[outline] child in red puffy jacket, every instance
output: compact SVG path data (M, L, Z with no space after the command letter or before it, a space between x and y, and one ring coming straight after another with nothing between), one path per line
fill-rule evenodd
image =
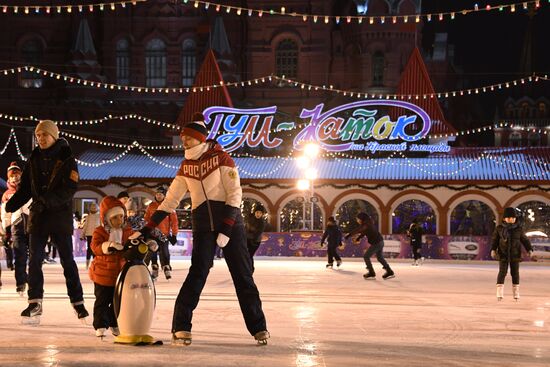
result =
M112 196L106 196L100 204L100 215L101 225L95 229L92 237L91 248L95 256L89 269L89 275L94 284L94 293L96 298L93 313L93 324L97 337L104 337L106 330L110 327L113 335L119 335L118 325L114 312L113 299L117 277L125 263L122 253L118 251L123 249L123 245L134 231L126 222L126 210L122 202Z

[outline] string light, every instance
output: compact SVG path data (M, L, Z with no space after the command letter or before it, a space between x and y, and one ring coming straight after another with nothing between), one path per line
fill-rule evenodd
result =
M472 8L437 13L407 14L391 16L391 24L404 23L408 23L409 18L414 18L417 24L422 18L429 22L432 20L432 16L436 16L439 21L447 19L454 20L456 16L460 14L464 16L475 13L492 11L497 10L501 12L508 8L512 14L515 10L516 6L523 6L524 10L530 7L540 8L540 0L532 0L528 1L524 1L511 4L504 4L493 7L489 5L480 8L477 4ZM317 14L295 13L297 12L288 13L284 6L279 10L270 9L269 11L262 9L232 6L209 1L198 0L193 2L192 6L196 8L202 3L207 10L210 5L215 5L216 13L224 10L229 14L233 8L239 16L242 13L252 16L255 12L261 18L265 13L271 15L293 17L301 17L304 22L311 18L315 24L321 18L324 24L329 24L331 20L335 21L338 25L342 16L336 15ZM376 22L381 24L385 24L385 16L377 16L351 15L346 17L347 24L355 20L359 24L368 19L368 24L372 25ZM188 4L188 1L183 0L183 4Z
M127 4L135 5L138 3L142 3L148 0L124 0L120 1L105 3L79 4L75 4L59 5L55 6L56 12L59 14L63 14L63 9L68 14L72 13L73 8L77 8L79 12L83 12L83 10L87 7L90 12L93 12L94 8L99 8L97 9L103 10L105 5L108 5L113 12L116 8L116 5L120 5L121 7L125 8ZM14 5L0 4L3 13L7 13L9 9L12 10L14 14L18 14L20 8L23 8L23 13L26 15L32 14L33 12L30 11L31 7L34 11L34 14L39 14L42 9L48 14L50 14L52 5L28 5L23 7Z

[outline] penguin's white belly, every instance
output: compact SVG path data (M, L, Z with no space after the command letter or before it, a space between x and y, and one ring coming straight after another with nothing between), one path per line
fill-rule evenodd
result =
M129 267L125 277L120 302L120 308L117 320L120 331L122 335L144 335L149 332L152 322L155 303L155 295L154 286L147 268L143 265Z

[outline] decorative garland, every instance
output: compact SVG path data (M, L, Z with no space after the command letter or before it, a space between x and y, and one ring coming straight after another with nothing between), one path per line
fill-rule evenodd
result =
M358 187L367 190L376 190L382 188L387 188L393 191L401 191L410 188L417 188L425 190L430 190L442 187L456 191L461 191L473 188L480 190L490 190L498 188L505 188L515 192L524 191L528 189L533 188L550 193L550 187L546 187L537 185L525 185L518 188L514 188L506 185L494 185L490 186L478 185L472 185L454 186L447 184L421 185L422 184L409 184L397 186L393 186L390 184L380 184L371 186L360 184L353 184L352 187ZM276 187L280 189L293 189L296 185L287 185L274 183L260 184L254 184L250 183L246 186L259 190L266 189L272 187ZM351 185L327 184L317 184L315 188L330 187L338 189L349 189Z
M8 13L8 9L15 14L22 14L26 15L39 14L43 12L46 14L61 14L64 12L70 15L74 10L80 13L86 10L90 12L94 12L94 10L98 10L103 11L106 7L113 11L117 9L117 6L121 8L125 8L127 4L135 5L146 1L148 0L131 0L127 1L121 1L105 3L78 4L56 5L12 5L0 4L0 8L2 9L2 13Z

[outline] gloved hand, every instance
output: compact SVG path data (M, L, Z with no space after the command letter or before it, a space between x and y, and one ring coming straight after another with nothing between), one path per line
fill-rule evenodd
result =
M116 242L112 241L106 241L102 243L102 252L107 255L111 254L112 253L116 250L121 250L125 247L124 246Z
M495 260L497 260L498 256L496 250L491 250L491 258Z
M5 231L5 236L6 242L9 242L11 239L12 233L11 229L11 225L7 225L9 226L6 226Z
M217 245L221 248L225 247L229 241L230 238L224 234L223 233L219 233L216 240Z
M40 197L34 201L34 198L29 208L32 211L37 214L39 214L43 212L46 208L45 201L42 197Z
M152 252L156 252L158 249L158 243L154 240L151 239L146 242L150 251Z
M168 238L170 243L173 245L176 245L177 243L177 239L176 235L170 235Z

